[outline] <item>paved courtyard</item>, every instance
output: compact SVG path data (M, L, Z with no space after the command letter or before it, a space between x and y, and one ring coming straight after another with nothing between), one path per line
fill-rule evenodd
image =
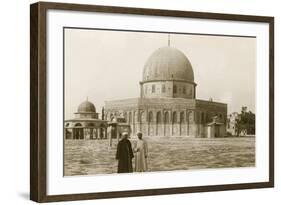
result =
M250 167L255 166L255 137L240 137L208 139L204 138L172 137L148 137L150 138L145 138L148 144L149 153L148 158L148 165L149 171L160 171L183 170L195 169L216 168L245 167ZM65 140L64 171L66 176L102 174L116 173L117 169L117 161L115 160L116 146L116 141L114 141L113 146L109 148L109 144L108 140ZM131 139L132 144L134 147L135 140Z

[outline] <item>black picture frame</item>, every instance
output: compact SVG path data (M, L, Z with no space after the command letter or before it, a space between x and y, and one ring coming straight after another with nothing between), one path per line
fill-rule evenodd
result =
M200 192L245 189L274 187L274 17L241 15L213 13L150 9L137 8L117 7L90 5L74 4L40 2L30 5L30 199L37 202L47 202L109 198L155 195ZM107 192L97 193L89 193L83 194L79 193L66 195L47 195L46 189L47 185L47 175L46 146L47 128L46 124L47 108L47 82L46 77L47 73L46 60L46 45L47 35L46 14L49 9L72 11L97 12L125 14L148 15L163 17L167 16L173 17L223 20L253 22L269 23L269 118L269 181L265 182L204 186L169 188L122 191Z

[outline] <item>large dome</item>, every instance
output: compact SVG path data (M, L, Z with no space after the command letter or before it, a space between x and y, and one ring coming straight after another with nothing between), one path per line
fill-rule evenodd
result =
M191 64L186 56L179 50L175 48L166 46L168 47L163 47L156 50L149 58L146 63L144 67L143 74L143 81L164 80L181 80L185 81L194 82L194 75L193 70Z
M95 108L94 104L88 101L85 101L81 103L78 108L78 113L87 113L94 112L94 113L96 112L96 108Z

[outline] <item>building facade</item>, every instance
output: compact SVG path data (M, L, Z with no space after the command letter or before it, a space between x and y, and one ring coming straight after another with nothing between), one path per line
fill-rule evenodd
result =
M110 101L105 101L105 120L110 120L117 116L124 117L131 128L133 136L138 132L142 132L146 136L180 136L203 137L208 137L208 124L212 122L215 116L221 127L220 136L225 134L227 115L227 105L223 103L196 99L196 84L194 80L194 76L193 69L189 60L182 52L175 48L169 46L158 49L152 54L144 65L142 81L140 83L140 97L136 98Z

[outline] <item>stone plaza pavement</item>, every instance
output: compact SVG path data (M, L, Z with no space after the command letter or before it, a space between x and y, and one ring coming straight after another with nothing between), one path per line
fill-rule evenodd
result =
M148 171L161 171L184 170L214 168L250 167L255 166L255 137L245 137L217 138L213 139L201 138L177 137L144 137L148 144L149 153L148 158ZM65 140L64 155L64 176L84 175L105 174L116 173L117 167L117 161L115 160L116 146L116 140L110 148L108 140ZM133 147L135 143L135 139L131 139Z

